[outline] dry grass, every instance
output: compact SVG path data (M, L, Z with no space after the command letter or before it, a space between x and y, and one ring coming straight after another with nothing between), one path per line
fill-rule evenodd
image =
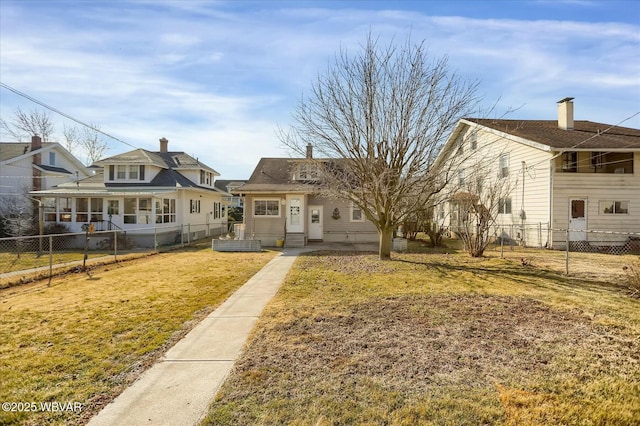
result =
M0 401L19 402L77 402L84 405L80 413L22 413L0 412L0 424L82 424L121 391L204 316L210 312L274 256L275 252L251 253L218 253L205 248L159 254L136 260L96 267L91 272L91 278L84 273L70 274L54 278L50 287L41 282L0 290Z
M494 258L472 259L463 254L397 254L391 262L379 262L374 255L326 253L322 256L302 256L279 294L267 308L244 353L211 408L206 424L325 425L339 424L530 425L552 424L579 425L629 425L640 420L640 301L627 297L623 287L560 275L548 270L524 266L517 260Z

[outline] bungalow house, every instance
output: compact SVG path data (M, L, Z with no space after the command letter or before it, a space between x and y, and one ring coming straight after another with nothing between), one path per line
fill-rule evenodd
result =
M458 197L468 190L467 182L473 165L482 162L492 170L491 178L509 180L512 188L499 204L496 226L513 230L512 236L521 244L554 248L566 248L567 230L570 243L586 244L621 245L629 236L615 233L640 233L640 130L595 122L574 120L572 97L558 102L558 120L516 120L467 118L461 119L443 147L436 163L441 166L461 159L455 169L457 174L452 184L457 186ZM456 198L454 194L437 212L437 218L442 225L454 228L461 217L455 212ZM608 233L589 233L590 229Z
M90 175L90 171L76 158L68 151L58 143L45 142L38 136L33 136L30 143L18 142L6 142L0 143L0 194L1 204L15 203L15 199L23 197L30 191L37 191L51 188L57 185L86 178Z
M160 141L160 151L156 152L138 149L95 162L95 175L74 182L60 184L53 188L31 192L32 196L40 198L43 202L45 223L64 223L74 232L80 232L89 224L93 224L96 230L121 229L127 232L127 237L133 239L138 245L153 246L218 235L227 232L227 206L224 200L229 194L215 188L215 177L219 175L215 170L183 152L168 151L168 140L163 137Z
M278 240L284 240L285 247L302 247L311 241L363 243L362 242L378 242L378 235L375 226L365 218L361 210L350 203L321 196L317 190L323 179L317 171L317 162L330 161L312 158L312 147L308 146L306 158L261 158L247 183L234 190L234 193L244 197L244 238L260 240L263 246L275 246Z

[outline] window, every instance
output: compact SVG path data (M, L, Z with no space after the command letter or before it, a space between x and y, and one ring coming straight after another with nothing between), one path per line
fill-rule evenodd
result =
M562 172L577 172L577 152L564 152L562 155Z
M91 215L90 220L93 221L102 221L103 219L103 199L101 198L91 198L90 201L90 205L91 209L90 211Z
M137 208L137 198L124 198L124 209L123 222L126 224L137 224L136 206Z
M89 198L76 198L75 222L80 223L84 223L88 222L89 204Z
M510 163L509 153L504 153L500 155L499 160L499 176L500 178L504 178L509 176L509 161Z
M119 200L108 200L107 205L107 211L108 215L119 215Z
M44 221L51 222L57 222L56 213L56 198L43 198L42 201L44 216Z
M590 167L594 169L601 169L605 163L605 159L606 153L602 152L592 152L591 154L591 158Z
M280 200L276 199L265 199L261 200L257 198L254 202L254 216L280 217Z
M164 199L156 199L156 223L175 223L176 221L175 199L162 198Z
M117 165L116 168L117 172L116 177L117 180L124 180L126 179L126 175L127 167L124 165Z
M508 198L502 198L499 200L498 207L498 214L511 214L512 212L512 202L510 197L506 197Z
M601 214L628 214L628 209L629 201L620 201L604 200L599 201L599 209Z
M138 224L152 224L152 205L151 198L139 198L138 201Z
M463 185L464 187L465 179L465 170L463 169L458 171L458 185L462 187Z
M56 156L55 152L49 152L49 165L51 166L55 166L56 160Z
M71 222L72 216L72 198L59 198L59 204L60 222Z
M316 163L306 162L301 162L296 166L297 175L293 177L296 180L318 180L318 167Z
M475 132L468 134L467 138L471 150L476 150L477 148L477 133Z
M353 203L351 205L350 211L351 209L350 220L352 222L361 222L365 220L365 217L360 207Z
M145 180L145 165L109 165L108 179L109 181L120 180L138 180L142 181Z
M132 180L137 180L139 175L139 166L137 165L133 165L129 166L129 179Z
M213 173L202 170L200 170L200 184L202 185L206 185L211 186L213 182Z
M195 199L197 200L190 200L190 213L192 214L196 214L200 213L201 209L201 204L199 199Z

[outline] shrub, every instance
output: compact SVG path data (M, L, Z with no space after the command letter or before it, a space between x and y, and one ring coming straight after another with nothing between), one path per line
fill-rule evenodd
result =
M640 257L637 261L633 261L630 265L623 268L627 275L627 281L628 287L631 292L631 296L640 298Z

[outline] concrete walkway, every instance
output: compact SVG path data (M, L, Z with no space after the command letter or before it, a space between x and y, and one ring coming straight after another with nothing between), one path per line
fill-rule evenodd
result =
M166 353L160 361L144 373L128 388L87 424L91 426L116 425L120 426L155 425L197 425L207 413L209 405L227 376L264 307L276 293L299 253L305 249L287 249L272 260Z

